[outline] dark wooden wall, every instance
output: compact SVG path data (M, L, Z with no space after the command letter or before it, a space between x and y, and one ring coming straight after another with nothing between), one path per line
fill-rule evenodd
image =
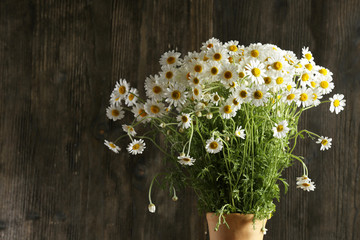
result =
M330 151L320 152L318 145L308 139L302 140L296 152L306 157L311 177L316 183L316 191L308 193L295 188L295 177L301 175L301 168L298 163L284 173L290 184L289 193L282 197L274 217L268 222L266 239L302 240L337 239L360 240L360 164L359 160L360 128L360 0L268 0L264 1L178 0L117 1L95 0L0 0L0 240L45 239L131 239L135 240L170 239L205 239L206 225L203 216L198 215L195 196L190 190L178 193L179 202L172 202L167 192L154 188L153 199L158 208L154 215L147 211L147 191L152 177L162 169L160 153L149 147L144 155L135 157L123 152L116 156L103 145L104 138L114 139L119 132L106 118L105 111L112 88L119 78L126 78L144 94L143 85L145 77L160 70L158 59L164 51L177 48L183 53L198 50L202 42L214 36L223 41L236 40L245 45L254 42L273 43L284 49L292 50L299 55L303 46L309 46L313 52L317 63L333 70L336 91L346 95L347 109L339 115L330 114L327 104L305 114L300 122L302 127L333 138L333 146Z

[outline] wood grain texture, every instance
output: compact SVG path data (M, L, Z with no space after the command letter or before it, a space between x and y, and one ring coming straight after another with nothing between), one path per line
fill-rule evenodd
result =
M125 78L144 95L143 83L146 77L161 70L158 61L163 52L176 49L184 54L199 49L202 42L214 36L223 41L236 40L245 45L254 42L273 43L284 49L292 50L299 55L303 46L310 46L317 63L332 70L337 92L345 94L347 101L346 110L338 115L330 114L326 105L304 114L300 122L301 127L333 138L333 149L321 153L318 146L308 139L302 140L297 148L297 153L305 157L312 178L317 183L316 191L309 193L295 190L295 178L302 173L298 163L284 172L290 184L289 194L283 195L274 216L267 224L268 232L264 239L325 239L360 239L360 175L359 153L360 137L360 100L359 96L360 84L360 1L311 0L297 1L281 0L255 1L187 0L145 0L141 1L101 0L2 0L0 4L0 240L27 239L131 239L138 240L161 239L206 239L206 225L204 217L197 214L195 194L190 190L179 192L179 202L172 202L168 192L155 187L152 195L157 207L156 215L147 212L149 183L157 172L165 169L161 162L162 154L148 145L145 155L131 156L124 151L116 156L103 146L103 139L114 139L120 132L119 125L106 120L105 113L109 96L118 78ZM124 141L120 145L124 150L128 142Z

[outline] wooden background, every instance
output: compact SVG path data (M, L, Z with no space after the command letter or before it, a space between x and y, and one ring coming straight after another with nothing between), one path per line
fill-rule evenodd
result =
M298 163L284 172L290 184L289 193L282 197L274 217L267 223L268 233L264 239L291 240L343 239L360 240L360 166L359 162L360 126L360 1L318 0L268 0L264 1L178 0L114 1L102 0L0 0L0 236L0 240L45 239L131 239L135 240L170 239L206 239L206 224L203 217L197 214L195 195L190 190L178 193L179 201L174 203L167 193L155 187L152 197L157 206L157 212L151 215L147 210L147 191L152 178L161 168L161 154L149 147L144 155L134 157L124 152L118 155L111 152L103 145L104 138L114 139L119 132L105 116L108 99L115 82L120 78L126 78L144 94L143 85L145 77L160 70L158 60L163 52L177 48L182 54L199 49L202 42L214 36L223 41L236 40L245 45L255 42L273 43L284 49L292 50L299 56L302 46L310 46L317 63L332 69L337 92L345 94L347 101L346 110L338 115L330 114L327 104L310 111L302 117L301 127L333 138L333 146L330 151L320 152L318 145L308 139L302 140L296 152L306 157L311 177L317 184L316 191L308 193L295 189L295 177L301 175L301 168Z

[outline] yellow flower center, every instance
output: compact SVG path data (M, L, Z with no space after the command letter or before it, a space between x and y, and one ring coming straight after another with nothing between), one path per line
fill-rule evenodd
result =
M261 99L263 97L263 93L259 90L258 90L254 92L254 98L257 99Z
M283 125L278 125L277 127L277 131L280 132L282 132L284 128Z
M247 91L243 90L241 92L240 90L239 96L242 98L246 98L247 96Z
M230 63L233 63L234 61L232 57L229 57L228 60Z
M287 89L289 92L292 88L292 86L291 85L287 85Z
M175 63L175 59L176 60L173 56L169 56L171 57L167 58L167 62L168 64L172 64Z
M230 45L228 49L231 51L236 52L238 49L236 45L231 45L231 47Z
M300 96L300 101L304 101L303 102L308 100L308 95L306 93L302 93Z
M162 92L162 88L159 86L154 86L153 88L153 92L157 94L160 94L158 93Z
M216 61L220 61L222 59L222 55L220 53L216 53L213 55L213 59Z
M231 106L230 105L226 105L226 107L225 105L223 109L226 114L228 114L232 112Z
M153 104L150 108L150 111L155 114L159 113L160 112L160 108L158 106L154 105Z
M133 145L132 148L134 150L138 150L140 147L141 146L137 143Z
M239 74L239 78L244 78L245 76L244 72L240 72Z
M166 72L165 76L167 79L171 79L173 76L173 72L169 71L170 72Z
M311 81L311 85L314 89L316 86L316 82L315 81Z
M131 102L134 98L134 95L130 93L128 96L128 98Z
M218 143L214 141L209 144L210 149L217 149L218 147Z
M310 64L306 64L305 66L310 72L312 70L313 66L309 63Z
M208 48L212 48L213 46L212 42L211 44L210 42L207 46Z
M290 94L287 96L287 100L293 100L295 98L295 94Z
M235 106L239 105L239 103L236 99L235 97L232 102Z
M333 104L336 108L337 107L340 105L340 102L337 98L336 100L334 100Z
M226 71L224 74L225 79L231 79L232 77L232 72L230 71Z
M115 117L119 116L120 112L116 109L113 109L111 112L112 116L116 116Z
M214 101L216 101L216 102L220 99L218 95L214 95L214 99L213 97Z
M256 68L253 68L251 71L252 74L256 77L260 76L261 72L260 69Z
M199 95L199 91L196 87L193 91L194 95L198 96Z
M273 63L273 68L276 70L281 70L282 68L282 63L280 62L277 62Z
M188 117L186 116L182 116L181 119L183 123L189 122L188 121Z
M251 53L250 53L252 57L258 57L259 55L259 51L257 50L252 50Z
M192 160L189 158L184 157L183 159L182 157L182 161L189 162Z
M195 65L194 67L194 71L197 72L202 72L202 66L200 65Z
M232 83L229 83L230 88L234 88L236 85L236 83L234 82L230 82Z
M116 148L116 147L113 143L109 143L109 146L112 148Z
M174 90L171 95L172 99L176 100L180 99L181 95L181 92L177 90Z
M199 84L199 79L195 77L193 80L193 82L195 85Z
M319 73L324 75L325 77L327 74L327 70L323 68L319 70Z
M306 73L302 75L301 80L304 81L304 82L309 80L309 75Z
M295 67L296 68L302 68L302 66L299 62Z
M311 60L312 56L310 53L306 53L305 56L305 57L307 60Z
M216 75L218 72L218 68L214 67L211 68L211 73L212 75Z
M325 89L328 88L329 84L327 81L322 81L320 84L321 87Z
M145 117L147 116L147 114L144 109L139 109L138 114L140 115L138 116Z
M124 94L126 93L126 87L124 86L120 86L119 89L119 93L123 95Z
M328 144L328 140L324 139L321 141L321 144L325 146L326 145Z
M272 81L271 77L264 77L265 84L270 84Z
M316 100L317 98L317 94L315 93L313 93L313 100Z
M284 80L283 79L282 77L278 77L276 80L277 85L278 84L282 84Z
M311 186L311 184L306 182L305 182L301 184L303 185L301 186L307 187Z

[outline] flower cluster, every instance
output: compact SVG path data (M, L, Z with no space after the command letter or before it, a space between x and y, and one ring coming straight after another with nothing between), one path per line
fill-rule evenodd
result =
M130 140L127 150L132 154L142 154L146 146L143 139L147 139L160 148L175 165L174 172L181 175L185 169L192 173L183 175L183 179L187 177L195 181L188 184L198 190L200 185L210 183L231 185L226 191L213 195L206 191L200 193L200 198L223 197L223 201L216 201L211 205L204 202L206 210L217 210L229 203L229 211L252 212L256 204L264 204L269 212L273 211L274 206L260 199L255 201L256 196L267 193L270 189L262 189L266 182L274 187L268 198L277 196L276 181L280 179L280 172L289 165L292 159L298 159L304 166L304 176L297 179L297 186L306 191L314 190L315 186L308 177L307 169L301 157L292 154L297 137L305 133L312 138L317 137L320 150L328 150L331 146L331 138L321 136L306 130L297 131L298 119L303 111L317 106L322 103L330 103L330 111L337 114L343 110L346 102L342 94L336 94L328 100L322 100L325 95L331 93L334 88L332 72L328 69L315 63L313 55L308 48L303 48L300 60L292 51L283 50L275 45L255 43L246 47L241 45L236 41L221 43L218 39L212 38L202 44L201 52L190 52L181 59L180 53L173 51L166 52L160 57L161 72L145 79L146 99L139 96L137 89L131 87L127 80L119 79L110 97L110 105L107 109L107 116L114 121L124 119L126 109L134 115L134 121L130 124L121 126ZM160 132L165 135L165 141L172 147L167 150L162 149L150 135L137 136L135 129L139 123L151 125L156 134ZM116 144L105 140L105 145L117 153L121 150ZM279 159L275 165L269 156ZM270 173L274 174L269 178L260 175ZM174 181L169 184L173 186L179 184ZM215 173L216 180L212 177L209 173ZM278 150L277 155L268 154ZM151 212L156 211L153 205ZM226 193L231 197L227 199Z

